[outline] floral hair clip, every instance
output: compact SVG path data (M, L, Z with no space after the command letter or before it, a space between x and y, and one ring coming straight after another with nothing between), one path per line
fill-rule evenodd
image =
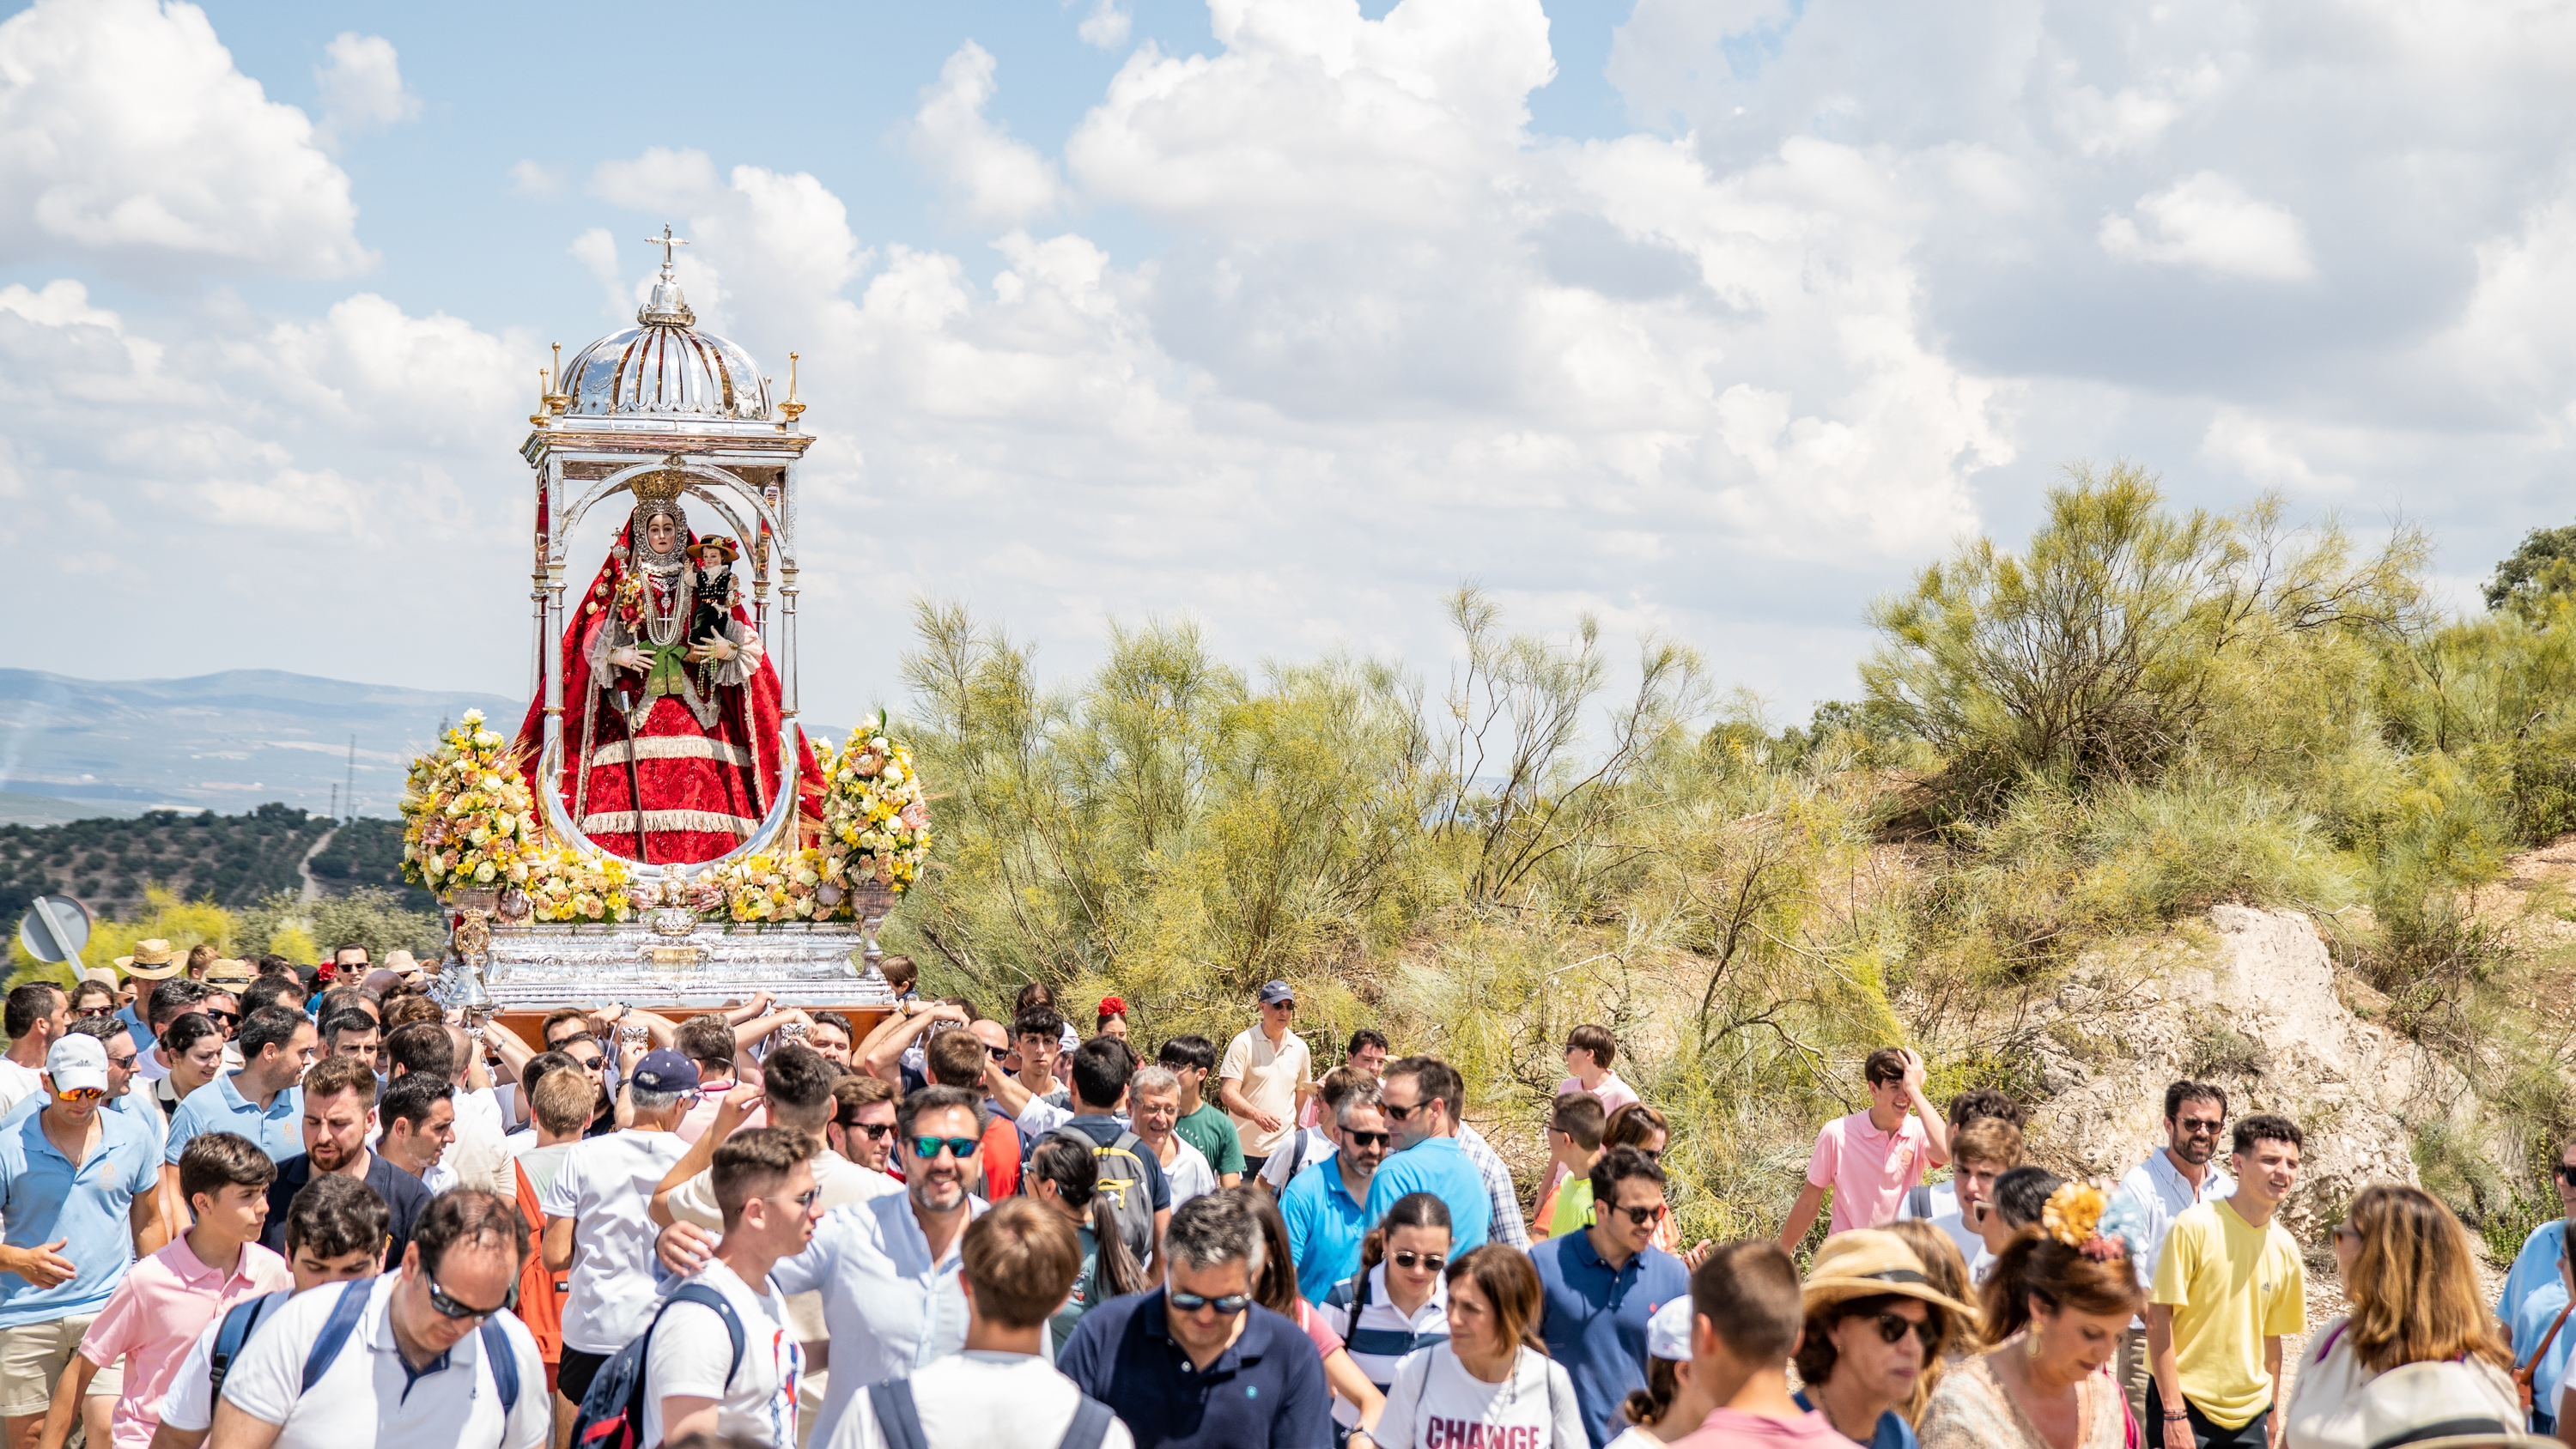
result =
M2042 1212L2042 1224L2047 1234L2060 1243L2100 1262L2126 1256L2126 1244L2119 1236L2105 1237L2099 1231L2109 1204L2108 1194L2098 1185L2086 1183L2066 1183L2050 1196Z
M1110 1016L1122 1016L1127 1014L1127 1008L1122 998L1115 995L1101 997L1096 1014L1103 1017Z

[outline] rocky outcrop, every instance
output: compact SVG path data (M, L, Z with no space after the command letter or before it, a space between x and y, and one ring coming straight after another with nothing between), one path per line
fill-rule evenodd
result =
M2036 1037L2039 1076L2050 1095L2031 1122L2031 1160L2088 1176L2116 1177L2162 1143L2161 1108L2165 1086L2183 1076L2215 1082L2228 1093L2231 1119L2262 1110L2298 1121L2306 1138L2300 1185L2284 1212L2285 1225L2312 1249L2358 1189L2374 1181L2417 1181L2412 1145L2422 1129L2475 1132L2478 1106L2461 1074L2410 1040L2355 1016L2338 995L2331 958L2312 921L2302 914L2221 905L2210 912L2207 930L2089 957L2040 1015Z

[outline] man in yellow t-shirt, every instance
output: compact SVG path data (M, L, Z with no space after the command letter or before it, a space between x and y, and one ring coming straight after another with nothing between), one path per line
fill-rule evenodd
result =
M2297 1243L2273 1218L2297 1180L2303 1138L2296 1124L2278 1115L2257 1114L2235 1124L2230 1162L2238 1189L2232 1197L2189 1208L2175 1218L2157 1263L2146 1326L2154 1376L2147 1393L2147 1442L2151 1449L2273 1449L2281 1423L2271 1416L2282 1373L2282 1336L2305 1330L2304 1275Z

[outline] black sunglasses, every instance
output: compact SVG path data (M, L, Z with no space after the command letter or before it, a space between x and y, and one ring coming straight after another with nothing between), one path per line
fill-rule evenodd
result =
M483 1320L513 1305L516 1298L515 1283L505 1297L504 1303L493 1308L475 1308L449 1296L433 1278L428 1280L428 1291L433 1306L442 1316L454 1320Z
M856 1131L863 1132L869 1140L873 1141L887 1136L895 1131L896 1124L888 1122L884 1123L867 1123L852 1119L843 1119L838 1123L847 1131Z
M209 1009L203 1013L211 1019L225 1026L237 1024L240 1019L240 1013Z
M1634 1226L1642 1228L1661 1219L1668 1210L1665 1204L1660 1203L1649 1206L1613 1206L1610 1212L1626 1215Z
M2576 1166L2562 1162L2555 1168L2555 1176L2560 1180L2576 1186Z
M1344 1136L1355 1146L1374 1146L1384 1144L1391 1140L1391 1132L1371 1132L1354 1129L1345 1129Z
M1411 1250L1398 1250L1388 1254L1389 1259L1398 1267L1408 1270L1419 1268L1438 1273L1445 1265L1447 1259L1442 1255L1422 1253Z
M1892 1312L1882 1312L1873 1316L1877 1331L1883 1342L1892 1345L1898 1343L1909 1333L1915 1333L1920 1338L1928 1338L1930 1326L1928 1322L1919 1323Z
M1013 1053L1010 1048L987 1045L987 1049L991 1059L997 1062L1005 1061Z
M1407 1120L1412 1113L1421 1109L1428 1103L1419 1103L1409 1106L1401 1106L1388 1102L1381 1102L1381 1109L1386 1117L1392 1122L1402 1122Z
M1168 1293L1168 1300L1171 1305L1186 1312L1194 1312L1202 1308L1214 1308L1219 1315L1231 1317L1243 1313L1251 1301L1249 1295L1235 1294L1212 1298L1202 1295L1174 1290Z

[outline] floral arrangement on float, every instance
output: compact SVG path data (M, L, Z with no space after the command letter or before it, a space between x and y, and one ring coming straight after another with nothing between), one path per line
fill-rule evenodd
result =
M827 785L822 818L825 853L838 856L850 882L862 887L872 882L899 895L917 881L932 844L926 800L908 747L887 733L888 723L882 710L865 716L837 754L824 745L817 754Z
M531 858L541 847L534 802L502 735L484 728L483 712L470 709L437 747L410 762L400 809L406 823L401 871L406 880L442 894L459 889L525 887L531 876Z
M552 923L625 922L645 907L684 907L702 918L747 924L849 920L907 890L918 880L932 843L926 801L908 747L888 733L883 711L867 715L839 749L817 739L816 760L826 783L817 846L753 853L682 879L665 879L656 899L640 899L626 860L558 845L544 834L527 786L501 736L485 728L481 711L469 711L437 748L413 759L400 809L406 821L403 877L438 893L488 889L504 894L500 915Z

